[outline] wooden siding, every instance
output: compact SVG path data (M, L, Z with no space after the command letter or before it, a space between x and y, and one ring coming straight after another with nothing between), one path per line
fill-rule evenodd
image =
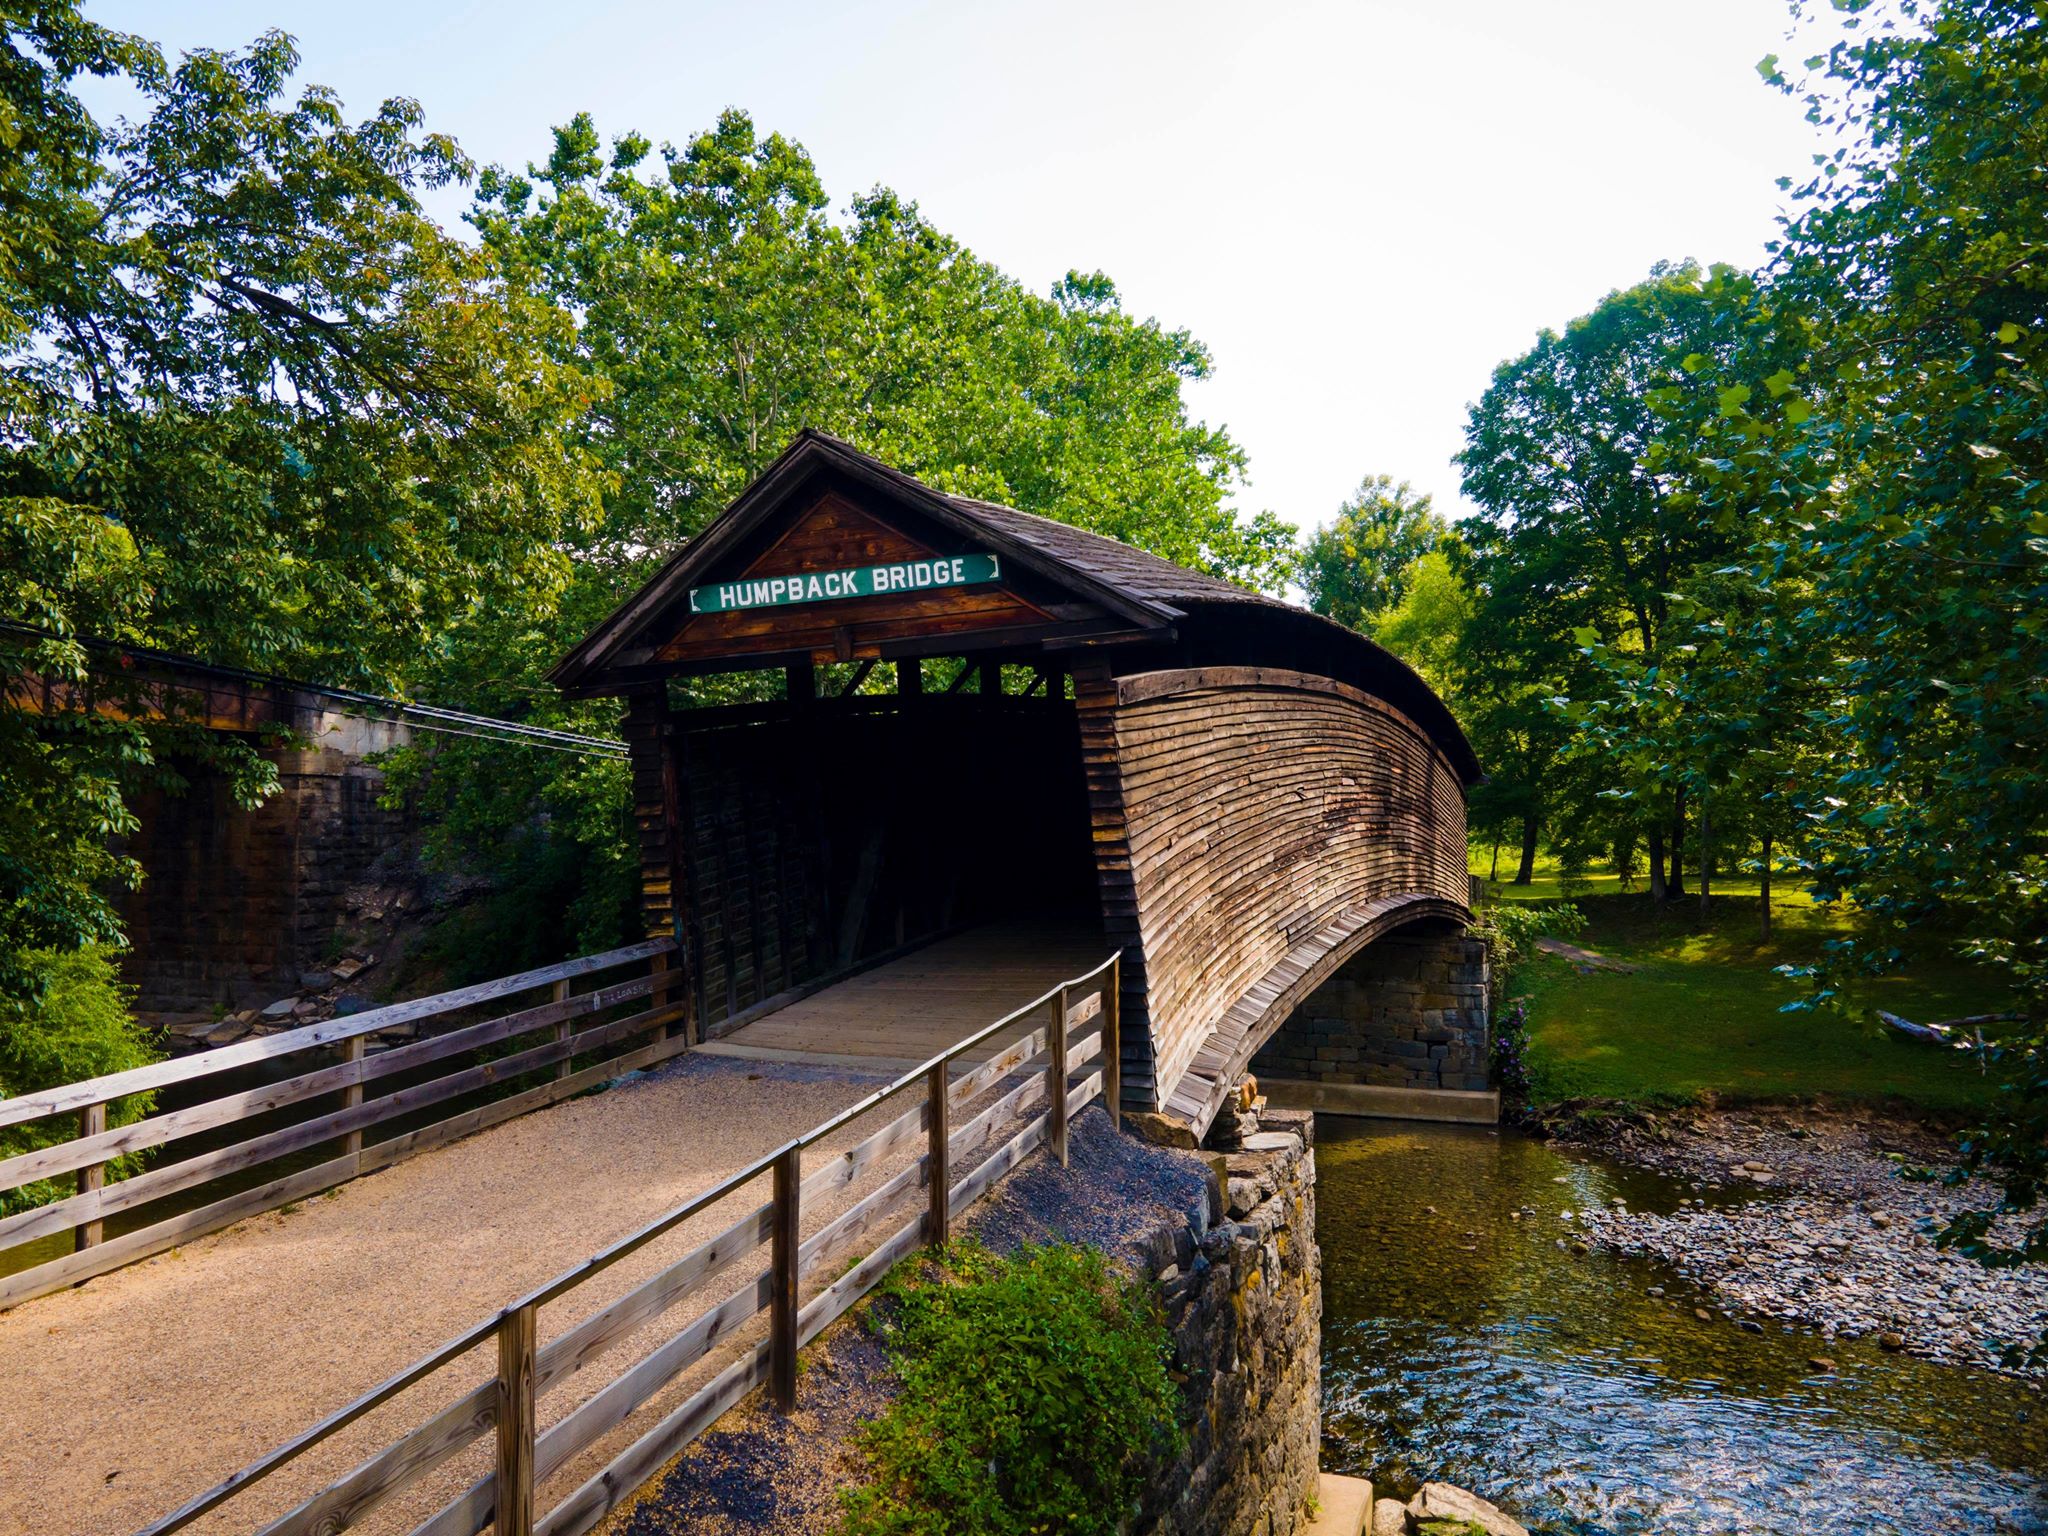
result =
M644 931L650 936L673 937L679 933L674 872L674 829L677 823L671 790L672 772L668 764L669 717L664 688L639 690L629 695L621 730L628 744L634 817L640 858L641 911Z
M1103 937L1111 948L1122 952L1121 1001L1125 1026L1121 1033L1121 1095L1124 1107L1156 1111L1159 1101L1152 1036L1146 1024L1146 973L1117 745L1117 686L1105 665L1077 669L1074 675L1075 706L1087 793Z
M1113 743L1124 845L1109 860L1128 859L1136 911L1137 953L1126 952L1126 973L1143 976L1142 1010L1127 1013L1125 1035L1149 1037L1155 1094L1166 1100L1224 1018L1298 947L1339 922L1341 912L1401 894L1432 899L1462 913L1467 892L1464 798L1456 773L1422 731L1387 703L1334 680L1275 669L1216 667L1139 674L1117 680Z

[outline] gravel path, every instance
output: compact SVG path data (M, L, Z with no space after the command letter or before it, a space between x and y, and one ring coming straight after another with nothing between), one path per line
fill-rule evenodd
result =
M477 1136L0 1316L0 1533L17 1536L110 1536L138 1528L309 1425L490 1312L886 1082L871 1073L688 1055L647 1077L511 1121ZM489 1374L489 1345L424 1382L206 1520L196 1529L246 1531L293 1504ZM743 1207L727 1201L542 1311L543 1343L730 1222ZM402 1529L422 1518L484 1470L489 1437L354 1529ZM611 1356L541 1400L542 1423L558 1417L614 1374ZM626 1431L620 1431L550 1483L544 1501L568 1491ZM908 1102L869 1115L812 1156L831 1156ZM863 1182L851 1194L804 1211L809 1231L873 1186ZM726 1294L753 1274L739 1265Z
M1877 1336L1885 1346L1937 1360L2048 1378L2048 1365L2019 1370L2010 1352L2048 1336L2048 1266L1995 1271L1935 1246L1931 1235L1950 1214L1967 1207L1966 1192L1901 1177L1906 1166L1945 1166L1949 1144L1920 1125L1877 1115L1808 1109L1760 1109L1735 1112L1684 1112L1620 1131L1601 1145L1608 1155L1691 1179L1697 1190L1757 1189L1761 1197L1736 1204L1691 1200L1669 1214L1633 1212L1621 1204L1571 1215L1580 1241L1596 1247L1655 1256L1710 1290L1732 1313L1806 1323L1831 1336Z

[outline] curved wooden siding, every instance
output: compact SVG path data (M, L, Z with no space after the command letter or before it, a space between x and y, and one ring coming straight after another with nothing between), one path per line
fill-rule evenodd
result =
M1115 736L1124 841L1128 848L1145 993L1143 1029L1150 1039L1156 1102L1164 1103L1212 1031L1296 946L1331 924L1341 911L1397 895L1437 899L1463 912L1467 893L1464 793L1454 769L1418 726L1385 702L1329 678L1266 668L1217 667L1140 674L1118 679Z

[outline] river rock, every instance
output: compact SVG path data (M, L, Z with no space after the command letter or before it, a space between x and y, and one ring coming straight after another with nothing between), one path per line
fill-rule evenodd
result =
M262 1016L267 1019L281 1019L291 1015L300 1000L296 997L287 997L270 1003L262 1009Z
M1196 1150L1197 1144L1192 1127L1175 1117L1148 1111L1138 1111L1124 1114L1123 1121L1125 1128L1141 1139L1159 1146L1188 1151Z
M1408 1511L1405 1503L1389 1498L1375 1500L1371 1521L1370 1536L1406 1536Z
M1531 1536L1527 1528L1487 1501L1469 1492L1448 1484L1427 1482L1407 1509L1408 1531L1414 1536L1425 1531L1429 1523L1441 1521L1456 1529L1456 1521L1477 1527L1486 1536Z

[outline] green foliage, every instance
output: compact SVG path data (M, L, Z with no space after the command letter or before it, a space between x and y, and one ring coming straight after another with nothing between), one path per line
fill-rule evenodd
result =
M1536 954L1536 941L1544 936L1570 941L1584 929L1586 918L1578 907L1568 902L1543 905L1515 902L1493 901L1482 904L1471 932L1487 946L1490 967L1497 984L1503 984L1510 972Z
M734 110L678 148L626 133L606 153L589 114L558 129L546 164L484 173L472 218L489 249L532 290L576 312L581 324L561 357L608 381L607 397L585 421L582 438L612 473L603 534L587 547L614 591L707 522L807 424L836 433L951 492L997 500L1112 535L1182 562L1275 590L1289 574L1291 529L1266 516L1240 523L1225 501L1243 474L1243 451L1222 431L1189 419L1182 385L1209 376L1210 354L1191 334L1128 316L1107 276L1072 272L1045 297L1031 294L925 221L914 205L881 188L853 199L842 222L830 217L828 196L806 151Z
M1460 649L1474 608L1471 593L1454 567L1448 549L1439 546L1413 561L1401 575L1402 595L1397 604L1378 618L1371 630L1371 637L1415 668L1439 694L1455 704L1462 696L1465 682L1459 666Z
M329 91L286 92L298 58L288 38L269 33L238 54L198 49L172 67L152 44L84 21L74 0L10 7L0 39L0 529L0 614L31 629L0 631L0 671L75 683L90 670L81 635L133 642L329 681L400 690L449 631L479 612L547 608L568 578L562 539L596 514L594 468L567 428L592 400L593 386L549 351L569 327L564 313L501 282L493 258L445 235L420 211L419 193L467 174L467 162L402 99L352 123ZM29 953L118 941L107 889L140 873L105 851L106 837L128 829L127 797L140 783L179 784L174 762L196 759L226 771L245 804L266 794L274 775L255 755L183 723L40 717L0 704L0 994L29 997L40 974ZM99 123L74 93L85 77L122 79L140 99L132 119Z
M1000 1260L970 1241L952 1245L941 1260L913 1279L892 1281L885 1338L902 1386L887 1412L862 1433L872 1480L845 1495L847 1536L1026 1536L1047 1530L1113 1536L1131 1518L1144 1491L1144 1469L1176 1451L1178 1397L1168 1374L1171 1346L1149 1287L1116 1272L1098 1251L1062 1245L1027 1248Z
M111 954L102 947L55 952L43 951L19 957L33 975L34 1003L0 996L0 1100L148 1064L158 1059L153 1043L129 1015L129 991L119 983ZM0 1129L0 1158L72 1139L75 1123L55 1119ZM27 1208L74 1193L70 1174L0 1193L0 1214ZM110 1129L140 1119L153 1105L153 1095L144 1094L113 1101L107 1109ZM143 1158L138 1153L109 1163L109 1178L119 1178L139 1170Z
M1312 610L1364 632L1401 603L1409 588L1416 562L1441 547L1446 536L1446 522L1432 510L1430 497L1384 475L1368 476L1330 524L1310 536L1300 558L1299 580Z

